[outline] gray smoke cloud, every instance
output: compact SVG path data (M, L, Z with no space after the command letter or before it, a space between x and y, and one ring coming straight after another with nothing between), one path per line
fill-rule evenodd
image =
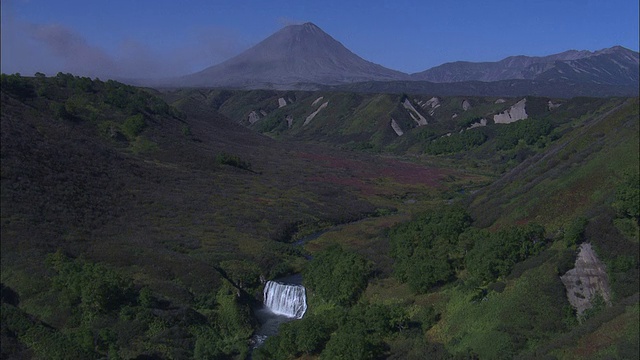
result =
M10 11L3 13L1 26L2 44L2 73L12 73L19 72L24 75L32 75L38 71L50 75L62 72L91 77L122 79L139 79L164 78L192 73L225 60L239 53L244 47L237 35L228 29L217 27L210 27L197 29L188 34L181 44L168 49L154 49L133 38L121 39L117 48L110 51L89 42L84 35L62 24L35 24L22 21L12 17Z

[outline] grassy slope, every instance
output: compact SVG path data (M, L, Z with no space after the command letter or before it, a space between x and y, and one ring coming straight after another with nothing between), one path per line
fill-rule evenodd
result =
M588 354L595 356L627 351L635 333L629 325L637 316L637 298L623 297L605 317L561 335L546 322L549 314L562 319L566 301L557 275L567 251L559 242L539 256L521 263L504 282L504 291L490 293L486 302L472 302L477 290L455 282L418 297L390 276L392 268L385 229L424 209L437 208L464 196L454 190L488 182L488 177L442 166L462 166L468 161L445 156L407 159L332 149L305 141L278 141L253 133L217 113L217 109L244 120L250 111L265 108L276 121L289 111L299 111L302 121L319 95L336 107L323 110L306 129L298 121L285 137L333 143L372 142L390 144L388 116L399 111L407 124L412 121L399 103L401 96L260 92L193 91L162 95L180 109L182 113L146 114L147 126L138 136L121 139L103 135L106 122L120 129L130 114L123 109L102 104L100 89L83 109L100 108L92 118L80 109L74 119L56 119L49 110L52 103L66 102L75 94L62 89L52 98L39 96L22 99L2 90L2 282L20 295L20 309L56 327L66 324L52 304L51 273L43 263L44 255L59 248L72 255L105 264L131 277L136 287L146 287L175 306L193 307L197 299L216 291L224 281L217 268L233 272L232 261L250 260L267 276L304 266L302 258L273 239L285 239L296 231L302 233L358 218L366 214L395 208L399 213L340 226L305 246L312 253L338 242L374 261L375 275L363 297L368 301L401 304L412 312L434 305L442 318L427 334L428 341L444 343L449 353L476 353L487 359L500 356L553 354L565 356L605 331L621 330ZM538 221L554 232L577 215L598 216L611 201L613 190L625 168L637 171L638 99L571 100L551 114L544 109L545 99L535 99L532 111L542 117L556 115L563 136L478 194L470 206L479 224L499 226L521 222ZM443 132L460 126L451 122L451 112L461 112L461 98L448 98L434 113L434 128ZM470 98L473 108L465 116L471 118L490 114L499 108L494 99ZM251 171L220 164L215 157L223 151L252 163ZM406 356L402 335L389 340L391 355ZM277 98L294 99L296 106L277 108ZM569 207L545 207L551 198ZM359 125L369 129L364 138L354 131ZM531 331L514 333L513 329L527 328L523 322L531 322ZM141 346L128 352L131 356L147 351ZM601 229L593 225L586 234L597 234ZM520 99L510 99L500 106L508 107ZM622 250L638 244L620 243ZM551 334L565 340L554 344ZM429 98L412 98L415 105ZM607 236L620 237L614 228ZM409 141L402 149L416 145Z
M484 225L528 222L533 221L544 224L552 230L560 228L574 217L588 215L588 210L611 201L615 187L620 182L624 171L638 171L638 99L616 100L571 123L573 130L544 152L530 158L515 168L476 196L471 206L478 220Z
M458 171L405 162L391 157L381 159L364 154L338 151L311 144L278 142L233 123L215 111L200 97L184 98L176 104L181 111L153 112L147 108L158 101L147 91L130 88L123 107L105 102L108 92L104 83L95 83L87 90L67 86L54 79L22 79L35 89L23 97L2 87L2 283L20 296L19 309L59 330L74 331L67 322L70 315L59 311L51 285L53 274L44 261L45 256L59 249L70 256L105 265L132 280L136 289L149 288L154 296L170 304L170 308L193 309L205 297L215 294L225 281L218 269L231 273L239 260L257 264L259 273L267 277L300 268L303 258L289 247L275 240L287 240L296 231L303 232L372 215L379 208L403 208L405 196L429 196L458 183L487 179ZM219 163L215 157L223 152L251 163L250 171ZM134 113L141 113L147 125L136 134L124 135L127 120ZM137 347L128 348L126 354L150 353L146 347L151 339L143 332L136 339ZM68 106L71 115L60 117L50 110L59 105ZM138 95L144 99L139 108L129 107L126 101ZM194 340L187 336L182 346L187 353ZM153 341L173 341L169 332ZM246 288L258 294L259 288Z
M167 100L179 106L190 99L194 99L240 123L249 126L248 118L250 113L254 111L260 115L260 120L250 126L261 132L284 139L297 139L319 141L361 149L373 149L379 151L386 148L404 152L420 140L414 136L420 132L414 121L402 104L407 95L379 94L359 94L334 92L246 91L194 90L180 90L163 94ZM503 111L521 99L515 98L496 103L497 98L465 97L455 97L439 98L440 105L435 108L427 103L431 96L408 96L414 107L430 122L428 128L441 135L465 129L472 119L484 117L492 120L492 115ZM390 126L391 118L395 119L406 134L399 139ZM326 101L329 105L317 114L307 125L303 125L307 117ZM543 98L531 98L529 102L546 104L549 99ZM278 98L284 98L288 104L283 107L278 107ZM465 99L471 104L471 109L463 110L462 104ZM529 112L539 116L540 110L531 105ZM286 119L290 115L293 119L292 125L289 129ZM312 105L319 97L323 99Z
M557 269L566 269L567 259L574 257L573 250L560 241L555 243L545 252L518 265L510 276L502 280L504 291L490 291L485 302L473 301L478 290L456 282L423 295L414 295L405 285L385 276L390 273L392 261L379 253L372 254L371 247L385 248L384 228L404 219L387 218L388 223L353 224L325 234L306 245L310 251L317 251L332 243L339 243L364 255L376 263L380 275L370 283L363 297L368 301L376 303L398 303L412 310L433 305L441 315L441 320L426 334L429 341L443 344L453 354L476 354L483 358L511 358L517 355L529 358L539 358L548 354L569 359L576 353L588 358L621 357L638 353L637 308L637 272L624 280L630 283L630 290L621 288L613 306L581 326L569 325L565 330L547 319L560 319L570 325L572 314L566 312L568 305ZM496 182L477 193L470 207L478 225L500 227L520 223L539 222L547 228L549 236L560 238L557 231L563 229L577 216L585 216L592 221L587 228L587 241L595 242L607 262L624 251L638 253L637 237L629 239L616 230L612 220L602 221L603 211L610 206L616 187L621 181L623 172L638 172L638 99L612 99L595 102L589 106L580 106L586 99L578 99L563 111L569 122L563 122L560 129L565 135L545 149L506 174ZM392 354L407 354L395 349L406 345L401 338L390 341ZM442 207L442 201L434 198L427 207ZM577 107L591 109L589 113L575 112ZM621 275L611 273L612 279Z

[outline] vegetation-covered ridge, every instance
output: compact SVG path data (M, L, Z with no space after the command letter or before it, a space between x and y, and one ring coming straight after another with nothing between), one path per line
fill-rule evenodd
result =
M290 359L557 358L638 358L638 310L639 141L638 99L487 98L310 92L187 90L161 92L64 74L49 78L2 75L1 159L2 358L54 358ZM251 336L259 325L252 311L260 303L265 280L302 272L309 305L305 318L282 325L279 332L250 355ZM591 308L578 317L559 278L574 266L579 245L588 241L605 264L611 293L590 299ZM506 124L492 120L517 117L523 103L527 118ZM319 230L323 231L300 246L291 242ZM404 130L400 137L391 125L391 118Z
M368 155L339 152L313 144L303 149L256 134L197 104L180 111L169 105L152 90L65 74L47 78L38 73L35 77L2 74L2 244L3 317L2 354L21 354L25 357L37 357L55 341L61 350L75 343L81 358L154 356L159 357L244 357L255 324L250 307L261 298L262 280L301 270L306 260L300 250L287 243L295 236L349 221L392 213L405 205L406 196L429 199L442 189L476 179L458 171L423 166L391 158L378 162ZM126 299L103 310L86 313L93 305L83 305L83 297L103 296L99 302L112 302L100 289L112 282L96 273L117 274L118 282L126 284ZM55 286L58 271L44 260L52 253L61 253L80 272L89 271L66 285L76 290ZM227 330L220 330L221 321L202 319L218 315L222 293L229 294L239 315L229 315ZM88 287L85 296L77 290L92 281L98 288ZM143 307L141 295L156 299ZM206 349L199 345L201 336L208 337ZM76 291L72 301L64 298L69 291ZM151 315L136 315L146 306ZM53 351L48 357L65 357ZM123 337L102 334L110 331Z
M342 149L381 154L409 155L413 156L436 155L456 161L463 158L473 162L463 162L463 168L474 167L499 174L537 153L543 152L545 147L569 130L569 124L612 104L623 102L624 98L593 99L589 98L557 99L545 97L525 96L516 98L443 96L400 94L363 94L343 92L271 91L190 90L165 91L162 96L170 103L181 109L187 109L196 103L205 109L218 111L235 121L274 138L293 141L318 142L337 146Z

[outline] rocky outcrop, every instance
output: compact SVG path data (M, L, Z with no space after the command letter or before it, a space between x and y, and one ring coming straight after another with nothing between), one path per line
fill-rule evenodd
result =
M521 100L512 106L507 110L499 114L495 115L493 119L495 124L506 124L521 120L529 118L525 108L526 106L526 98Z
M601 295L606 304L610 304L610 291L607 274L605 270L605 265L600 261L589 243L583 243L580 247L580 251L575 263L575 268L570 270L560 277L567 291L567 296L570 303L577 311L577 315L581 315L584 311L592 307L592 301L597 294Z
M314 99L314 102L310 105L313 107L315 107L322 99L323 101L323 96L318 97L315 101Z
M552 102L550 99L548 102L548 108L550 111L559 107L563 104L560 103L556 103L558 104Z
M250 124L253 124L260 120L260 116L255 110L251 112L248 117L248 120Z
M281 96L278 100L279 108L281 108L287 105L287 101L283 98Z
M432 116L434 115L435 111L435 109L441 106L440 99L436 97L433 97L427 101L423 107L426 106L432 107L431 108L429 111L429 115Z
M470 109L472 107L469 101L465 99L462 103L462 105L461 105L463 110L466 111Z
M285 119L288 125L288 128L291 128L293 124L294 119L293 118L291 115L287 115Z
M306 125L313 120L314 117L323 109L327 107L329 102L325 102L315 111L306 118L304 124L303 122L303 126Z
M422 126L427 125L427 119L417 111L413 105L409 100L410 99L405 99L403 103L404 108L408 110L409 114L413 120L417 123L418 126Z
M402 130L397 122L392 118L391 121L391 126L394 131L398 136L402 136L404 134L403 130Z
M481 118L479 122L472 123L467 129L472 129L478 127L482 127L487 125L487 121L485 118Z

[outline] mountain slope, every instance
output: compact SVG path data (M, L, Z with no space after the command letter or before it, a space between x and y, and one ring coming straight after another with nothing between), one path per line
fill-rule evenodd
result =
M194 74L188 75L176 81L176 85L194 87L232 87L237 88L280 87L301 83L336 84L363 81L378 80L382 81L391 80L408 79L408 75L388 69L360 58L312 23L287 26L241 54L218 65L213 66Z
M583 120L573 121L568 128L569 132L545 152L535 155L523 162L475 196L471 208L486 227L501 217L501 226L505 223L535 221L557 226L563 222L568 222L572 216L582 216L589 210L609 203L617 185L626 170L632 173L638 173L638 98L614 99L599 105L599 109L590 111L582 116ZM555 115L561 118L568 117L560 107ZM578 103L574 103L575 108L585 106Z
M512 56L497 62L459 62L447 63L412 75L412 79L443 83L474 81L481 81L488 82L517 79L522 79L548 81L566 81L578 83L589 83L615 85L638 86L639 72L638 67L639 61L638 53L622 47L617 46L595 52L574 50L543 57Z
M191 87L245 89L304 90L330 90L364 92L410 93L419 94L477 96L525 96L529 95L557 97L596 96L636 96L638 92L639 70L638 53L619 46L593 52L572 50L543 57L513 56L497 62L459 62L447 63L422 72L410 75L383 67L360 58L314 24L306 23L302 25L287 26L236 57L193 74L152 84L161 87Z
M635 96L639 94L638 84L632 85L615 85L590 83L562 80L558 81L515 79L486 82L482 81L467 81L444 83L414 80L410 81L378 81L364 82L327 87L326 90L368 93L406 93L445 96L498 96L505 97L528 96L543 96L561 98L569 98L581 96L595 97L628 96Z

